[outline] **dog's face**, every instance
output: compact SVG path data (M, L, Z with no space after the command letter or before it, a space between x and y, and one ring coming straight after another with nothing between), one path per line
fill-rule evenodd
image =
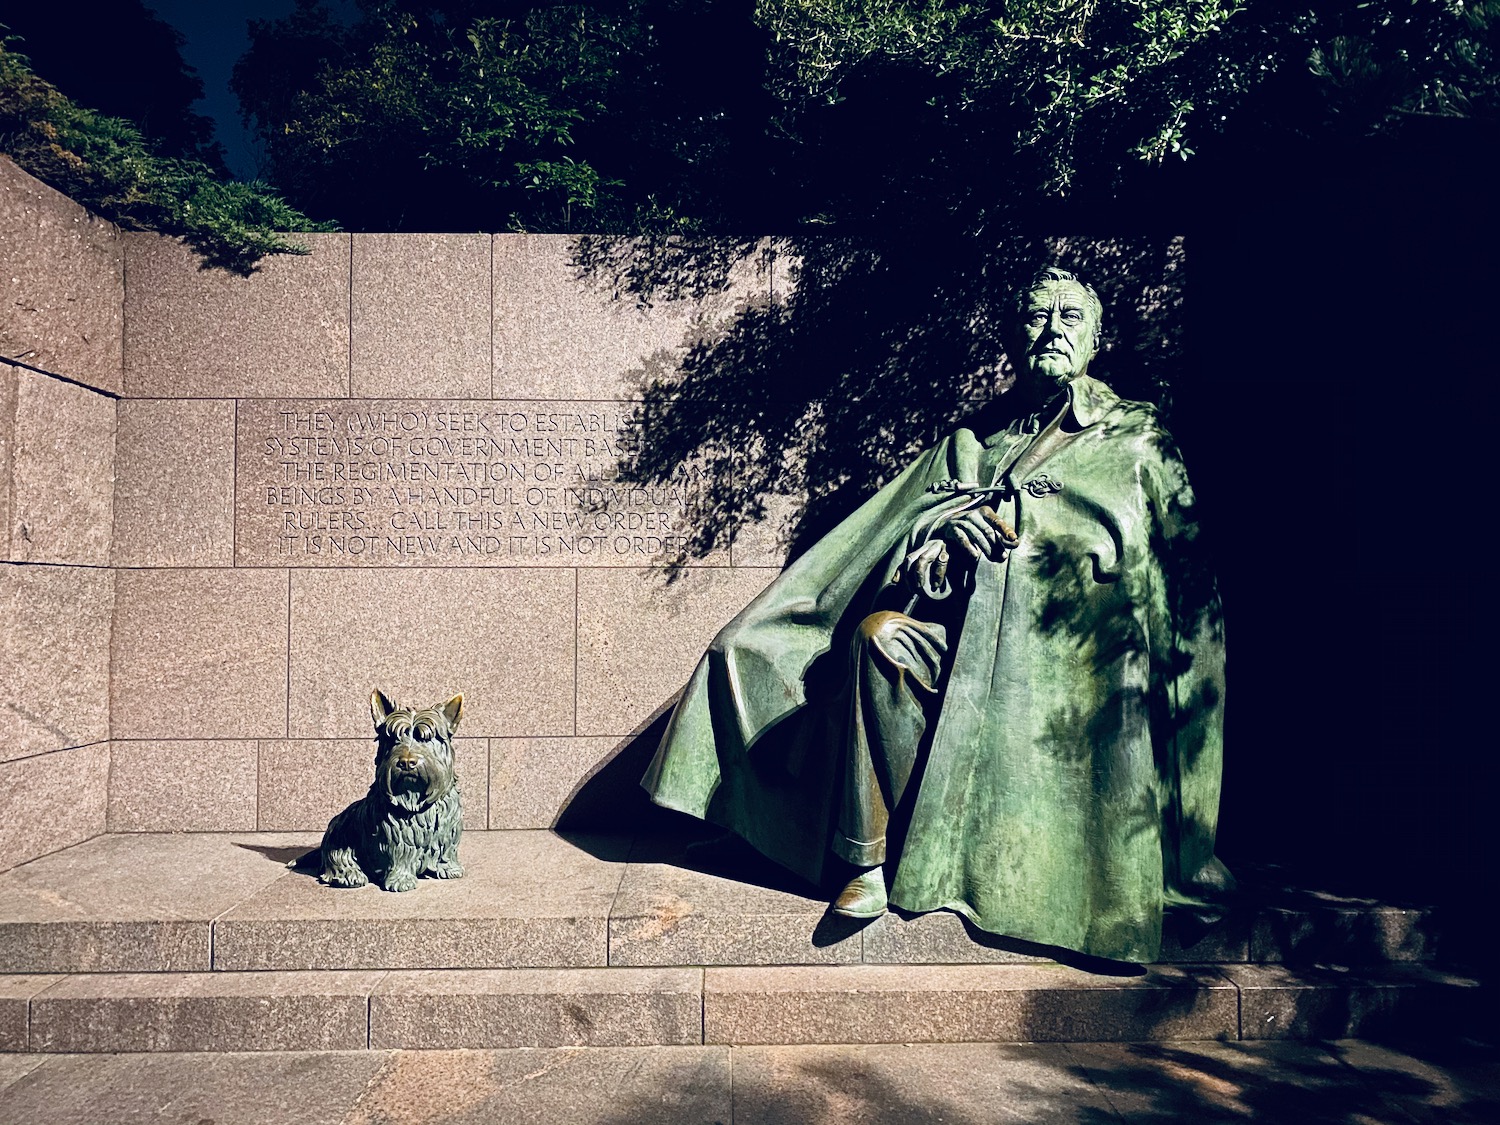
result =
M406 811L417 812L444 797L456 784L452 740L460 719L463 698L460 694L437 706L420 709L397 707L378 688L371 695L371 709L377 740L375 764L377 783L393 805Z

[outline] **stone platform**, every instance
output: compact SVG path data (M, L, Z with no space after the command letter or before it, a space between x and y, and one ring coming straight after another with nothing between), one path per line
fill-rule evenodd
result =
M1263 878L1242 911L1205 935L1175 935L1162 963L1142 970L979 934L950 913L856 923L830 915L814 891L736 848L679 840L492 830L465 834L462 881L424 881L412 893L334 889L285 864L317 844L317 834L140 834L103 836L0 874L0 1052L321 1051L420 1048L529 1048L792 1044L1330 1039L1452 1026L1476 1007L1477 982L1435 967L1438 921L1429 911L1295 891Z
M1491 1045L1397 1048L1347 1041L1323 1045L1280 1042L1124 1044L968 1044L785 1047L678 1047L222 1054L0 1055L0 1121L10 1125L419 1125L729 1125L1163 1125L1261 1122L1283 1125L1488 1125L1500 1118L1500 1056Z

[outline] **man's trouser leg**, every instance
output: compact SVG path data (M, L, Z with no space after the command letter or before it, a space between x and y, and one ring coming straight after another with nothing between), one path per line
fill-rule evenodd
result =
M859 867L872 867L885 862L887 831L892 810L898 806L910 780L927 722L926 708L936 696L947 648L946 631L941 625L920 621L897 612L878 612L867 617L858 628L853 644L854 677L844 789L833 849L836 855Z

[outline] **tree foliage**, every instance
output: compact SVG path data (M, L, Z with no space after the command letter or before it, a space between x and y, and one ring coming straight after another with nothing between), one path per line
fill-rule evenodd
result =
M12 48L25 54L34 73L67 94L74 101L108 116L124 118L139 129L161 155L198 159L220 172L225 171L221 146L213 139L214 123L192 107L204 94L203 82L183 58L184 36L138 0L112 0L110 4L94 6L83 20L74 6L61 4L12 5L4 20L17 41Z
M32 72L25 56L12 49L9 41L0 43L0 148L25 170L104 217L130 229L153 230L182 237L210 263L248 273L260 257L272 253L306 253L305 248L284 232L332 229L326 224L313 222L262 184L231 182L202 160L159 154L133 123L81 106Z
M1500 0L1388 0L1311 7L1288 0L625 0L588 4L480 3L475 0L359 0L359 20L343 26L316 0L301 0L291 17L256 23L235 84L267 151L270 175L303 207L327 210L352 226L402 228L417 214L455 228L784 230L832 224L875 229L939 218L972 230L1034 211L1040 201L1148 195L1160 169L1216 148L1253 143L1272 158L1296 162L1310 138L1391 132L1413 114L1495 116L1492 36Z
M1413 117L1496 120L1500 115L1500 72L1496 66L1495 35L1500 22L1500 0L1386 0L1362 5L1327 24L1326 32L1310 50L1308 62L1323 94L1327 120L1346 131L1363 134L1391 132Z
M299 0L296 10L284 20L251 22L251 48L235 69L234 86L265 150L272 179L308 208L328 207L355 225L401 227L458 214L488 227L535 225L564 229L592 226L610 218L620 184L603 161L579 157L598 124L632 101L630 63L647 34L636 5L498 5L458 0L426 3L360 0L360 17L351 27L339 23L315 0Z
M934 122L949 130L986 133L991 148L1009 148L1008 160L1021 166L1009 179L1027 179L1046 192L1063 193L1103 155L1106 169L1132 154L1155 160L1188 156L1186 125L1191 114L1216 111L1254 84L1266 55L1240 42L1235 17L1242 13L1245 0L1176 0L1166 3L1111 3L1106 0L1022 0L1008 3L869 0L762 0L756 17L772 31L777 47L770 79L790 122L861 95L863 90L905 75L919 87Z

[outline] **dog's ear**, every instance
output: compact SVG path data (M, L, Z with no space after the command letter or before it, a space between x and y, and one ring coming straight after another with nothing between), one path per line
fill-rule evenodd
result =
M448 721L450 732L457 731L462 711L463 697L460 692L439 706L439 710Z
M371 714L374 725L378 728L390 714L398 708L377 688L372 691L370 699Z

